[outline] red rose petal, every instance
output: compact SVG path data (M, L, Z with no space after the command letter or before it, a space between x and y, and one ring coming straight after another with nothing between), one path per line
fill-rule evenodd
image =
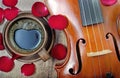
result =
M6 72L10 72L13 68L14 67L14 63L9 57L3 56L1 57L0 58L0 71Z
M19 9L15 7L11 8L8 8L4 10L4 14L6 19L10 21L14 19L18 14L19 13Z
M0 50L4 50L6 48L2 45L0 45Z
M61 44L58 44L54 46L51 51L51 55L52 57L57 59L60 60L64 59L66 57L67 51L66 47L65 46Z
M3 38L1 32L0 35L0 50L4 50L5 48L3 44Z
M43 17L48 15L49 13L49 12L46 6L41 2L37 2L33 4L32 9L32 14L37 17Z
M107 6L111 6L117 2L117 0L101 0L102 4Z
M65 16L61 15L55 15L51 16L48 20L48 22L51 28L61 30L65 29L68 25L68 20Z
M18 0L2 0L2 3L6 6L10 7L14 7L18 2Z
M34 74L35 70L35 66L32 62L32 64L24 64L21 68L21 73L25 75L25 76L29 76Z
M2 8L0 8L0 24L3 20L4 16L4 12Z

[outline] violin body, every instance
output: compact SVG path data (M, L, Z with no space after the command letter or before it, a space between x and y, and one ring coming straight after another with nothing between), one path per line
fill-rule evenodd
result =
M58 78L120 78L120 43L119 24L117 24L120 13L120 0L116 0L118 1L112 5L109 6L103 5L101 1L99 0L49 0L45 0L45 3L50 11L51 14L62 14L66 16L68 18L69 22L69 26L64 30L66 34L67 38L67 45L68 53L63 64L59 65L55 65L57 66L55 67L57 72ZM100 4L98 5L96 5L95 1L98 1L96 2ZM95 7L99 7L96 10L98 11L95 11ZM84 1L88 1L87 3L85 2ZM83 1L83 4L81 4L82 2ZM90 1L91 1L93 2L91 3ZM94 4L94 6L92 5L93 4ZM99 16L101 17L96 17Z

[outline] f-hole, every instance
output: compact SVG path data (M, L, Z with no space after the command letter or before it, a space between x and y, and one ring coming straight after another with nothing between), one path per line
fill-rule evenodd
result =
M111 35L113 39L114 44L117 56L120 62L120 57L119 50L116 39L115 38L113 34L109 33L107 33L106 36L107 39L109 39L109 35Z
M87 42L83 39L79 39L76 43L76 50L77 54L76 52L78 61L78 67L79 65L77 72L75 74L75 70L72 68L69 69L69 73L73 75L76 75L80 73L82 67L81 58L79 45L79 42L83 42L81 43L84 44Z

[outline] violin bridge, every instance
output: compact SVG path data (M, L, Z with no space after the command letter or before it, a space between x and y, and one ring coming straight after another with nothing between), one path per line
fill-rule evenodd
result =
M99 56L111 53L113 51L109 50L101 50L103 51L93 52L87 53L88 58L89 57L92 57Z

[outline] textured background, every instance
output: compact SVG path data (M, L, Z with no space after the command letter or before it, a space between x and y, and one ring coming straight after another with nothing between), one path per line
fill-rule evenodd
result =
M25 65L25 63L15 60L15 66L12 71L7 73L3 72L0 71L0 78L56 78L57 76L57 74L54 68L54 67L57 61L58 63L59 61L52 58L51 57L48 61L44 62L41 60L33 63L36 65L36 71L34 75L27 77L22 75L21 72L21 67L24 63ZM18 8L22 11L31 11L31 8L34 2L39 1L43 1L41 0L17 0L19 1L17 5ZM62 44L66 45L66 39L63 31L56 31L56 38L55 42L58 43L64 43ZM4 51L0 51L0 56L6 56L10 57L10 54L9 56L6 50L2 50ZM3 32L3 28L6 22L6 19L4 23L3 21L3 24L0 25L0 32ZM1 1L3 0L0 0L0 7L4 8L4 9L6 8L2 3Z

